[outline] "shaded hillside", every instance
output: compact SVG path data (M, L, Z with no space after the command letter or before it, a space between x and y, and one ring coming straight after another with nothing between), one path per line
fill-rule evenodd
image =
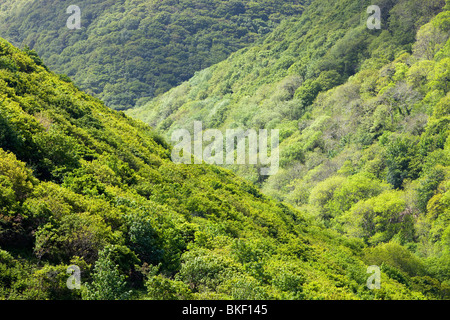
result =
M445 282L432 277L422 261L395 243L370 249L360 240L341 237L335 232L320 228L296 210L266 197L253 186L226 170L206 165L189 166L173 164L169 159L170 147L147 126L109 109L98 100L78 91L71 82L45 70L36 54L21 51L1 39L0 51L0 297L8 299L214 299L403 299L442 298L447 294ZM368 290L366 266L377 262L382 268L382 289ZM82 289L69 290L66 285L67 275L66 270L69 265L77 265L81 270Z
M113 1L109 0L81 1L75 2L81 11L81 30L69 30L65 25L70 15L65 11L74 1L60 1L10 0L0 3L0 28L4 38L21 47L28 46L36 51L54 72L66 74L83 90L98 97L113 109L126 109L143 102L189 79L194 73L226 58L231 53L246 46L267 34L285 17L300 15L307 0L259 0L255 1L193 0L172 1L168 0L129 0Z

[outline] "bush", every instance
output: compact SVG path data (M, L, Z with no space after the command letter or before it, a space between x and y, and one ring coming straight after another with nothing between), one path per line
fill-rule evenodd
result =
M120 273L120 269L113 259L114 251L114 247L108 247L98 253L99 257L95 264L92 276L93 280L91 284L86 284L86 288L83 292L83 299L88 300L124 300L130 298L131 291L127 291L126 276Z
M394 242L380 244L375 247L365 249L365 255L364 259L368 265L376 265L381 266L384 262L384 264L395 268L411 277L420 276L424 274L425 268L424 262L404 247Z
M156 275L154 276L149 276L149 277L145 284L149 298L152 300L187 300L192 299L191 292L188 285L187 285L181 281L173 280L167 278L161 275Z

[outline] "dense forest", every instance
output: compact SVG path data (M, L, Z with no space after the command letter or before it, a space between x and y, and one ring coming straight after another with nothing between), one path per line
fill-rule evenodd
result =
M280 129L280 170L273 177L261 176L257 166L229 165L225 167L259 186L264 194L292 205L308 216L321 221L322 226L349 237L356 237L373 249L395 243L422 260L436 278L448 283L450 267L450 216L448 196L449 173L450 51L450 7L443 1L381 1L382 25L381 30L369 30L366 25L368 15L361 1L324 1L312 1L301 17L285 21L261 43L239 51L225 61L204 70L180 86L146 104L126 113L150 124L169 139L174 131L183 128L190 130L193 122L201 120L206 128L216 128L224 131L229 128Z
M390 243L371 248L360 239L343 237L334 231L325 229L292 207L273 200L259 192L253 185L225 169L207 165L190 166L173 164L170 159L170 147L149 127L105 106L102 102L80 91L63 77L47 71L35 53L22 51L1 40L0 102L0 154L1 204L0 227L0 296L7 299L325 299L418 299L447 297L448 288L423 261L398 244ZM383 287L376 291L366 288L366 267L374 261L385 263L386 273L382 275ZM80 266L83 284L80 290L69 290L66 285L68 265Z
M86 0L74 1L48 0L44 1L24 0L6 0L0 2L0 28L3 37L21 48L28 47L35 50L50 69L58 73L67 74L80 89L101 99L110 108L122 110L141 104L192 77L194 73L225 59L231 53L265 36L286 17L301 14L308 1L300 0L258 0L248 1L232 0ZM81 11L81 30L66 29L66 21L70 16L65 10L71 5L77 5Z
M381 30L366 27L368 1L353 0L271 1L90 1L92 13L85 27L90 36L82 41L66 31L56 32L45 23L24 39L18 38L33 30L21 17L36 21L51 5L28 1L2 1L0 22L10 25L5 38L21 45L33 40L34 44L22 49L0 38L0 299L151 300L276 300L371 299L433 300L450 298L450 144L450 1L381 0ZM167 9L168 31L186 15L219 19L188 35L227 41L215 58L206 47L191 54L197 66L181 57L167 60L189 69L185 82L165 93L176 81L159 86L161 94L153 99L140 99L140 106L125 112L114 110L115 106L132 106L144 89L125 104L118 103L122 93L107 95L106 87L116 85L125 90L131 81L119 82L100 59L118 58L113 64L122 68L140 54L129 49L104 55L94 51L115 48L111 44L95 47L103 39L116 39L113 24L130 23L136 42L127 42L126 46L146 44L137 34L146 19L137 12L149 12L158 4ZM172 160L171 134L178 129L192 130L193 121L202 121L205 129L251 128L280 129L280 170L273 176L261 176L257 166L176 165ZM166 79L158 69L134 69L138 80L153 87L152 79ZM369 265L381 268L381 287L372 291L367 285ZM75 266L81 270L81 287L69 288L67 270ZM261 23L261 30L237 35L241 19ZM91 40L90 51L68 72L72 60ZM180 74L174 66L145 59L166 69L168 77ZM106 84L98 92L92 84L80 85L80 78ZM190 38L187 34L174 42L155 45L155 50ZM234 4L239 10L222 12L218 8ZM66 16L64 10L57 14L64 28ZM228 36L220 29L223 23L231 28ZM122 59L119 52L130 54L134 58ZM190 47L180 48L179 52L190 53ZM135 24L128 13L138 14ZM207 3L218 3L208 10ZM72 45L63 49L64 40Z

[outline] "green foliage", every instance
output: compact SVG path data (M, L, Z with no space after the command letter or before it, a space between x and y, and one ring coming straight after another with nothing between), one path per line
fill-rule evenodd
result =
M423 275L424 269L424 263L407 249L395 242L391 242L387 243L384 243L372 248L367 248L365 251L365 259L369 264L381 266L383 263L391 267L391 270L397 269L401 272L403 272L412 277Z
M314 0L302 16L283 22L262 41L231 56L228 60L203 71L182 86L149 103L148 120L171 132L197 118L217 127L282 128L281 153L286 161L278 174L266 179L242 168L242 172L256 180L267 194L231 171L208 165L176 165L170 161L170 145L147 125L107 108L101 101L78 90L69 80L48 71L33 53L21 51L0 39L0 192L0 298L11 299L243 299L439 299L448 297L450 228L449 153L446 76L445 69L449 52L448 39L436 33L433 46L424 40L432 30L427 28L421 37L425 51L413 48L415 32L442 9L434 4L419 6L410 19L402 20L405 8L413 7L417 1L384 2L386 31L369 31L354 23L362 19L360 1L343 1ZM99 5L85 23L106 25L122 23L129 36L139 32L144 7L136 6L136 19L108 19L100 14L109 10ZM82 292L64 288L65 270L70 263L81 266ZM259 2L226 3L219 9L232 15L265 10ZM366 288L368 264L382 267L382 287L379 291ZM171 14L162 12L146 22L170 27L170 34L183 38L184 30L170 23ZM105 78L85 77L86 84L97 90ZM446 29L446 15L438 15L438 28ZM290 15L298 11L286 3L285 8ZM128 81L133 90L139 90L139 83ZM207 10L208 4L200 2L198 10ZM106 37L113 30L96 30ZM183 28L194 27L188 18ZM292 204L273 200L273 195ZM198 24L209 23L199 18ZM422 54L434 53L425 59Z
M279 0L261 1L201 1L185 0L174 2L169 0L159 1L114 1L80 1L76 4L81 8L81 30L66 29L66 20L70 17L66 12L67 6L74 4L69 1L54 1L43 3L16 4L12 1L7 1L0 12L0 28L4 30L3 37L24 47L25 54L41 67L43 61L53 70L72 78L80 88L99 97L110 107L116 109L125 109L141 104L190 78L194 73L223 60L232 53L265 36L285 18L301 14L307 1L296 0L284 1ZM0 59L0 65L14 71L18 66L5 57Z
M316 80L309 79L305 81L301 87L296 91L295 96L298 99L302 101L305 107L311 105L314 101L318 94L322 91L326 91L342 83L341 76L336 70L331 70L329 71L325 71L320 73Z
M388 170L386 180L396 189L401 188L404 180L407 178L416 179L420 170L420 163L417 159L418 151L415 143L406 137L403 138L397 138L386 145L386 163Z
M93 280L92 283L87 285L85 290L83 293L83 298L87 300L123 300L129 297L130 292L126 291L126 276L120 273L119 265L116 265L114 260L112 248L107 246L105 249L99 252L99 257L95 265L92 276Z
M323 242L321 234L307 238L298 236L307 226L300 212L267 198L254 186L225 170L209 166L178 166L169 161L170 147L148 127L106 107L98 101L77 90L72 84L30 62L35 71L30 73L15 71L15 81L2 88L3 104L1 116L8 120L9 133L1 138L10 141L15 135L26 147L22 151L2 140L2 146L9 147L9 151L0 150L0 184L1 192L0 240L2 258L1 297L11 299L123 299L137 296L152 299L202 299L207 297L256 299L261 298L303 298L303 285L309 281L303 270L315 271L321 263L329 271L335 260L317 261L313 243L332 249L335 242ZM64 285L68 275L65 270L70 263L81 267L82 290L71 291ZM278 275L276 270L286 262L283 256L277 257L277 247L291 259L285 275ZM23 53L2 41L4 49L19 57ZM159 264L158 272L146 273L148 264ZM6 71L1 79L9 79L14 75ZM327 277L328 271L319 271L318 278ZM247 239L237 243L235 239Z
M181 281L169 279L163 276L150 273L145 283L147 290L148 298L152 300L187 300L192 299L191 291L188 285Z
M164 250L162 247L161 241L151 222L146 215L137 213L139 214L128 216L128 228L129 242L130 242L129 246L140 258L144 262L155 264L161 262L164 254Z
M190 283L193 290L198 291L212 291L216 290L219 283L224 278L230 278L235 268L232 261L223 256L213 252L209 253L202 251L198 252L190 251L183 256L184 262L178 276L182 280L187 283Z
M446 179L446 173L445 169L441 166L437 166L430 170L430 171L422 181L417 189L418 193L418 206L422 212L426 212L428 201L435 195L439 185Z
M319 209L319 215L322 219L327 220L340 215L351 208L355 204L363 200L376 196L388 188L386 184L381 183L376 179L367 175L359 174L347 178L340 176L333 176L317 184L311 192L309 202Z
M5 194L14 194L15 200L19 201L23 201L28 197L37 181L32 174L32 171L23 163L18 162L16 157L14 154L5 152L4 150L0 149L0 175L3 179L4 183L8 185L10 191Z
M381 242L388 242L397 235L403 243L413 240L414 232L413 222L411 219L411 212L406 207L406 203L401 192L393 191L386 191L379 195L358 203L345 215L345 228L348 228L348 233L355 236L361 237L369 243L374 244Z
M307 218L349 237L356 237L374 251L367 263L381 264L390 284L371 296L353 284L361 296L381 299L400 298L412 291L412 297L438 299L445 297L448 283L448 246L450 220L448 191L449 145L449 110L448 65L450 54L448 3L442 1L422 2L411 0L382 2L382 30L366 30L364 9L370 4L352 0L336 2L323 0L311 2L300 17L284 21L262 41L235 53L227 59L202 71L180 86L126 113L153 126L168 138L178 128L191 129L193 121L203 121L205 127L223 130L238 127L258 129L280 129L280 169L277 174L267 177L255 176L254 167L231 169L258 185L265 194L287 202L304 212ZM244 269L252 268L251 276L263 283L272 281L267 269L267 258L246 241L232 244L232 253ZM300 297L341 296L331 289L322 295L318 294L327 284L324 279L290 287ZM218 210L207 197L193 197L190 205L201 217ZM280 279L271 295L279 298L284 287ZM394 255L403 256L406 262L397 262Z

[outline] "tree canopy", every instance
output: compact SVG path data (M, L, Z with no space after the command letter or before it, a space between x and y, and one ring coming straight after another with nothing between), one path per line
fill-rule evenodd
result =
M194 73L223 60L232 53L264 37L287 16L300 15L309 1L299 0L232 0L179 0L123 0L119 1L105 0L81 0L76 3L81 12L81 29L71 30L66 27L66 22L70 16L66 9L75 3L68 0L61 1L7 0L0 5L0 27L3 37L19 47L27 46L38 53L47 66L57 73L68 75L81 89L103 100L110 108L123 110L141 104L192 77Z

